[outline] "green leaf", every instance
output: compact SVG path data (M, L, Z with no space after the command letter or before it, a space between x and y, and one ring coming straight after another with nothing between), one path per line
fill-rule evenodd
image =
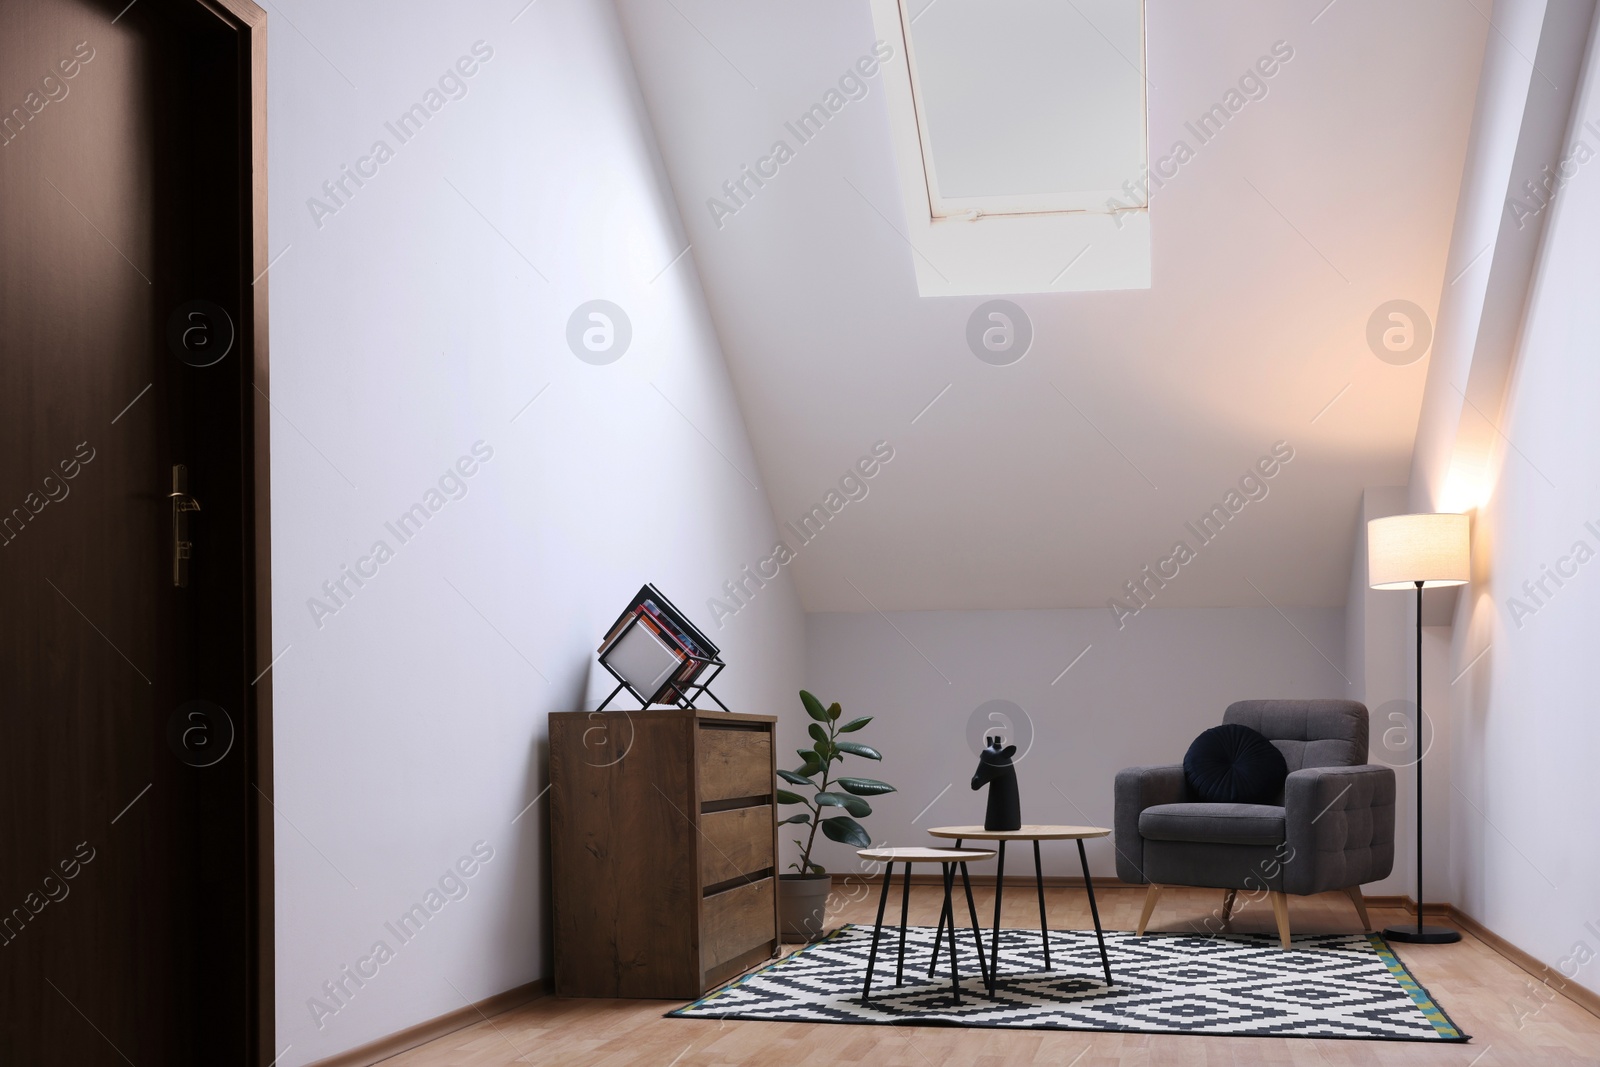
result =
M813 749L814 758L818 761L826 765L830 758L836 755L836 751L831 742L823 740L816 743Z
M810 824L810 816L804 813L800 813L780 821L778 825L799 824Z
M815 696L806 691L802 690L799 695L808 714L812 719L818 722L828 722L829 718L827 710Z
M835 743L839 751L874 760L882 760L882 753L869 746L854 742L845 741Z
M805 798L795 793L780 789L776 790L776 799L779 804L795 804L806 803Z
M828 873L825 868L820 865L814 863L810 863L809 866L812 873L819 874L824 874Z
M872 716L857 718L838 728L838 733L848 733L860 730L872 721Z
M871 839L862 826L849 816L838 816L821 821L820 825L825 835L831 840L861 848L870 847Z
M822 726L817 723L811 723L808 727L808 733L814 740L825 745L829 740L829 736L827 732Z
M842 710L841 705L837 702L835 702L827 708L828 719L831 721L836 721L842 716Z
M814 758L796 770L796 774L809 778L814 776L819 773L824 769L822 764L815 762Z
M812 782L809 777L802 773L779 769L776 774L789 784L808 786L815 788L815 783Z
M818 805L834 806L846 809L850 815L858 817L868 817L871 813L871 807L867 802L857 797L846 794L830 792L818 793L816 799Z
M879 795L896 791L896 788L884 782L874 779L850 777L843 777L837 780L837 785L850 793L860 796L868 796Z

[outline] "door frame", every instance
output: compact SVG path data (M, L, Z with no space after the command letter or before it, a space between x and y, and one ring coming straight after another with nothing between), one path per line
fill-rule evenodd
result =
M270 412L268 269L270 265L267 202L267 13L251 0L192 0L233 29L238 44L240 157L240 203L247 207L239 222L248 239L242 241L240 271L250 282L248 298L242 301L240 333L250 343L249 398L241 398L240 417L248 422L243 436L247 453L242 489L250 534L243 547L245 572L251 580L251 600L244 620L259 677L249 688L253 704L244 718L255 725L244 746L254 792L248 799L253 847L253 885L249 888L253 934L247 965L250 971L253 1058L257 1067L275 1063L275 935L272 681Z

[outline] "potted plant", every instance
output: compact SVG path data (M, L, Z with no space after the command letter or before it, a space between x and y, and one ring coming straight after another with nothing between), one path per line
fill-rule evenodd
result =
M871 814L871 805L863 798L894 792L896 787L875 779L844 776L833 778L834 763L842 763L846 755L881 761L882 754L868 745L840 739L841 735L858 732L872 720L866 716L841 724L842 708L837 702L825 707L811 692L801 691L799 697L812 722L807 726L814 747L797 751L803 763L795 771L779 770L778 775L786 783L813 791L810 797L781 788L775 792L779 805L804 805L807 810L784 819L779 825L808 825L811 829L804 842L794 839L801 849L798 861L788 865L798 873L781 875L779 880L780 930L784 942L810 942L822 938L828 896L832 885L832 876L811 858L818 828L830 840L863 848L871 846L871 838L857 820ZM836 814L824 815L824 809L839 809Z

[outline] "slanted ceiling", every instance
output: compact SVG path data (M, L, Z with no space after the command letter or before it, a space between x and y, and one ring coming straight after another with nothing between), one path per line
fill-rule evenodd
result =
M1362 486L1405 483L1427 363L1375 356L1367 327L1382 304L1407 299L1431 316L1458 265L1446 261L1488 18L1461 0L1150 1L1148 15L1150 157L1174 159L1151 201L1152 285L1148 290L1015 296L1033 334L1026 356L1004 366L980 359L969 345L969 322L989 297L919 298L890 136L882 79L906 76L898 50L869 77L847 78L876 46L867 0L751 4L734 0L617 0L634 63L777 519L796 523L818 503L838 510L806 544L789 532L802 600L809 611L1103 607L1139 579L1159 606L1342 605ZM878 441L894 453L870 478L827 496ZM795 120L819 103L835 105L821 128L795 132ZM1217 506L1228 516L1215 537L1199 521ZM1064 270L1081 248L1059 249ZM1150 583L1143 568L1177 576ZM1276 54L1270 78L1253 73Z

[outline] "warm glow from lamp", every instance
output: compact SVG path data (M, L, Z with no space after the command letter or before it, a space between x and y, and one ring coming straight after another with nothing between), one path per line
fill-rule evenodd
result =
M1414 587L1419 582L1428 588L1466 584L1470 579L1470 519L1466 514L1439 513L1400 515L1372 520L1367 524L1369 584L1373 589L1398 589Z
M1465 463L1459 456L1453 463L1435 504L1444 512L1468 512L1481 507L1487 502L1489 495L1487 477L1478 465Z

